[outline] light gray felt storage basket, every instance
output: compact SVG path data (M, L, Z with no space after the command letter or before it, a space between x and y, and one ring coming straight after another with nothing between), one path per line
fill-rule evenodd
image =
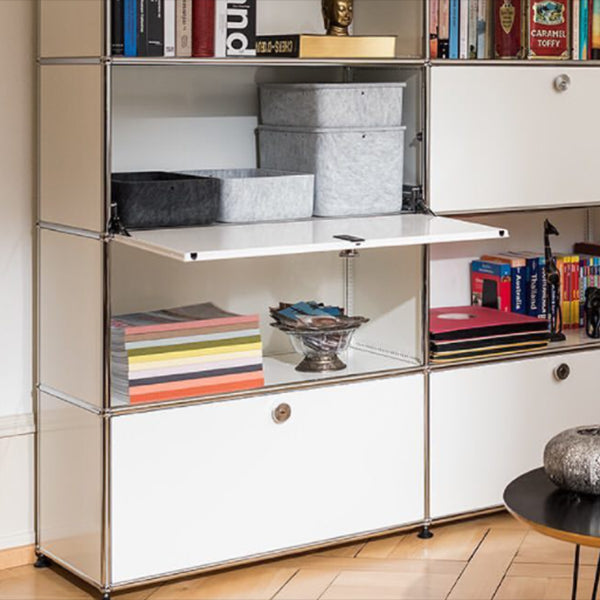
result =
M217 221L235 223L281 220L288 220L308 218L312 215L314 198L314 175L309 173L300 173L287 170L259 169L228 169L223 170L197 170L184 172L192 175L216 178L220 180L220 195Z
M260 162L262 168L284 170L295 170L315 173L315 199L314 216L330 217L395 213L402 210L404 146L405 127L349 129L339 128L295 128L259 126L258 131Z
M403 93L407 83L361 83L315 84L299 83L301 84L261 84L259 90L261 113L261 121L262 125L309 127L394 127L402 125Z

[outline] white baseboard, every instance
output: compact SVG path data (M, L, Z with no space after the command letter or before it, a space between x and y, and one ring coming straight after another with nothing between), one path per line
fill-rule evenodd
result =
M0 417L0 439L17 436L33 434L35 429L33 413L25 413L23 414L11 415Z
M33 517L34 497L34 443L33 434L34 428L33 417L31 413L4 417L0 417L0 489L9 493L0 493L0 550L10 548L29 545L34 541Z

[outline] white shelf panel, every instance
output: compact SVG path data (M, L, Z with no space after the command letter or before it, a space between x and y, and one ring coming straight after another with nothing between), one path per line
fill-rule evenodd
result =
M335 372L315 373L303 373L295 370L296 366L302 361L302 355L293 353L268 357L264 357L263 361L265 377L265 387L277 386L289 384L296 384L345 377L414 368L419 366L419 362L415 359L389 357L358 349L350 349L346 355L341 357L347 366L344 370Z
M407 357L398 358L387 356L364 350L351 348L346 354L339 357L347 364L345 370L319 373L308 373L296 371L295 367L302 361L302 355L293 352L274 356L263 356L264 377L265 381L264 386L253 389L212 396L202 396L173 401L143 403L132 405L112 399L112 408L130 410L139 407L146 407L171 406L179 404L188 404L197 401L207 401L215 398L224 399L241 395L255 394L260 395L288 387L292 388L312 383L324 382L329 380L336 383L348 382L357 377L365 375L383 375L389 373L400 374L404 371L418 370L422 365L418 359Z
M184 262L192 262L345 250L350 249L404 246L493 239L509 236L507 230L449 218L418 214L404 214L385 216L326 219L313 219L302 221L232 225L139 231L131 232L131 236L115 235L115 241ZM337 239L335 235L351 235L365 241L353 242Z

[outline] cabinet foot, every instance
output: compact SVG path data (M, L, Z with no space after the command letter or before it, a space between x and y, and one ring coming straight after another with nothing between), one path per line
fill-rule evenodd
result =
M37 557L36 561L34 563L34 567L39 569L48 567L52 564L51 560L42 554L38 554Z
M433 537L435 535L431 531L428 526L424 526L421 530L417 535L418 538L423 539L429 539Z

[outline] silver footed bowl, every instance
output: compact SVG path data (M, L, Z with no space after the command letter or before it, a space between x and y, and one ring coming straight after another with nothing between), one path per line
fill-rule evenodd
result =
M549 478L559 487L566 490L585 494L600 495L600 425L590 425L577 427L563 431L551 439L547 444L544 451L544 468Z
M342 327L319 330L311 329L304 329L288 327L279 323L271 323L272 326L289 335L295 351L304 355L304 359L296 366L296 371L307 372L318 372L337 371L346 368L346 364L339 358L338 354L347 350L355 331L362 323L356 322L351 325Z

